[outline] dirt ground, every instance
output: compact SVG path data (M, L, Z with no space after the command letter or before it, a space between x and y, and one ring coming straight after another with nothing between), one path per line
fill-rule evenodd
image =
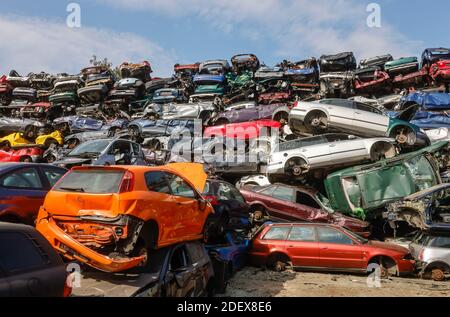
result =
M247 267L235 275L230 281L226 293L222 296L229 297L450 297L450 282L437 282L421 279L392 277L386 280L381 280L381 288L369 288L367 285L367 276L359 275L336 274L300 272L288 271L279 273L257 268Z

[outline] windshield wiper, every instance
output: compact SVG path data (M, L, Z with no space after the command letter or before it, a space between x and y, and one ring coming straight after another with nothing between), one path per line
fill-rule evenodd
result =
M65 187L61 187L59 188L65 191L69 191L80 192L84 193L86 191L82 188L75 188Z

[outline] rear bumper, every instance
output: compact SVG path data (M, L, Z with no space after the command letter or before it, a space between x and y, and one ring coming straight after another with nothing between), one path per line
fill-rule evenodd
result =
M51 216L49 216L41 207L36 227L39 232L45 236L45 237L57 251L70 260L77 260L83 263L105 272L118 272L127 270L137 266L145 261L146 257L145 255L137 257L114 259L94 251L75 240L68 235L60 228L58 226Z

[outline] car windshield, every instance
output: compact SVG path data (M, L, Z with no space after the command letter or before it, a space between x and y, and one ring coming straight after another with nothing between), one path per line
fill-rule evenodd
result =
M82 144L77 147L67 155L70 156L77 156L82 155L87 153L98 154L102 153L108 146L111 142L107 140L95 140L93 141L89 141Z

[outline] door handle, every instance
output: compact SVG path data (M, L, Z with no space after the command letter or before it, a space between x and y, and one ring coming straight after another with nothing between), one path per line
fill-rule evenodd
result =
M292 245L288 246L288 248L295 248L293 247L295 246Z
M358 112L355 112L355 114L359 114L358 115L362 113Z
M336 145L334 144L330 144L330 147L336 147Z
M322 250L328 250L330 248L326 247L323 247Z

